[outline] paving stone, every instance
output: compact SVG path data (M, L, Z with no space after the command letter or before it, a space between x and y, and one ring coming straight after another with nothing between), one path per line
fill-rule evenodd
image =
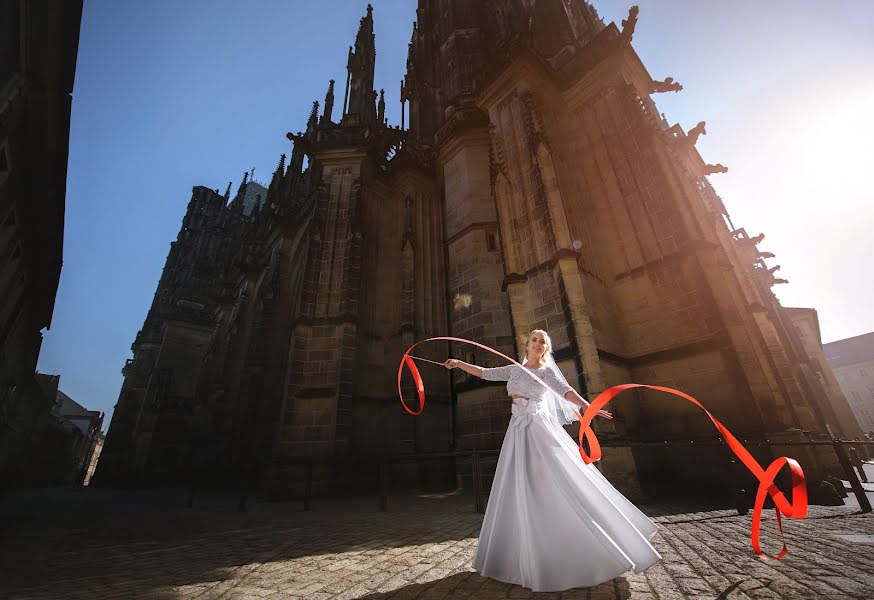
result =
M789 554L781 561L764 561L753 555L749 541L750 518L730 511L666 505L641 506L661 527L653 542L665 559L642 573L630 573L592 588L545 594L484 578L470 569L482 516L472 511L472 499L463 497L392 498L391 513L376 512L372 499L314 500L314 510L306 513L294 504L252 502L249 513L184 508L184 491L140 492L86 490L75 495L57 490L41 490L0 498L0 510L9 520L0 549L0 597L17 599L152 598L161 600L214 599L405 600L501 599L572 600L705 600L874 598L874 557L868 552L874 531L874 517L848 507L811 507L808 520L783 521ZM763 524L763 544L772 552L782 545L772 519Z

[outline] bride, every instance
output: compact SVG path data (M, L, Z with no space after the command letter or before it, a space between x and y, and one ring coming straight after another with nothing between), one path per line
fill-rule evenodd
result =
M589 405L566 381L551 357L551 340L546 332L538 329L529 334L523 368L516 365L485 369L453 358L442 363L448 369L457 368L490 381L507 381L507 390L513 400L511 421L503 443L472 567L483 575L503 582L521 585L534 591L559 591L582 586L593 586L629 571L641 572L662 558L650 542L657 530L656 525L610 484L595 466L582 461L576 444L562 427L576 419L570 404L584 407ZM552 389L546 389L525 372L527 368ZM602 409L597 415L609 419L613 416Z

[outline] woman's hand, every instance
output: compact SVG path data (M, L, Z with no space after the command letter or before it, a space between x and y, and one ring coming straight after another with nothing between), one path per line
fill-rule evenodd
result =
M580 407L580 415L588 409L590 405L590 403L583 399L575 390L571 390L566 394L565 398L569 401L576 404ZM596 417L600 417L608 419L613 419L612 413L606 410L599 410L595 415Z
M459 360L455 359L447 359L443 364L444 367L448 369L453 369L457 367L459 362Z

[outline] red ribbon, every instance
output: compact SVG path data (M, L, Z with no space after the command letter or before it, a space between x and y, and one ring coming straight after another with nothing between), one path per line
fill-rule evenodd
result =
M808 509L806 480L801 466L792 458L778 457L765 470L722 423L717 419L697 400L691 396L673 388L641 384L623 384L609 388L598 395L582 415L574 411L580 422L579 451L584 463L589 464L600 459L602 455L600 445L590 425L599 410L620 393L631 388L647 388L662 391L684 398L704 410L729 447L741 461L759 481L752 519L751 540L755 553L764 560L773 558L764 554L759 543L761 515L766 495L770 495L774 502L778 527L783 545L781 550L774 560L782 558L788 551L783 534L781 514L794 519L806 518ZM432 361L410 356L412 349L425 342L442 340L459 342L476 346L501 357L522 368L522 365L508 356L483 344L460 338L450 337L434 337L413 344L404 354L399 366L397 379L399 396L405 410L412 415L420 415L424 409L425 401L424 383L413 359ZM417 389L419 400L419 411L412 411L404 400L401 388L401 378L405 364L409 368ZM793 502L789 502L774 482L774 478L784 465L788 465L791 473ZM552 391L543 381L528 369L523 368L524 372ZM591 454L587 455L583 446L583 439L588 439Z

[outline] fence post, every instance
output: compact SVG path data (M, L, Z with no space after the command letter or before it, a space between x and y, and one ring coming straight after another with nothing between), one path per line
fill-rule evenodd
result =
M304 496L304 511L308 511L311 510L312 483L314 467L314 463L312 458L309 458L306 465L305 485Z
M248 476L244 475L243 480L241 492L238 504L238 512L247 512L247 501L249 490L249 483Z
M481 468L479 452L476 449L472 451L471 462L474 491L475 511L480 513L484 512L483 494L481 478Z
M829 427L829 434L835 451L839 461L844 470L862 512L872 512L872 508L854 468L851 463L845 447L842 440L835 438Z
M737 462L734 454L725 442L725 441L720 435L719 439L725 452L728 461L729 475L735 501L736 509L739 515L746 515L748 512L748 508L746 505L746 491L743 487L738 475Z
M387 512L388 481L389 477L389 469L388 460L385 456L380 459L378 468L379 474L379 490L380 494L379 501L379 507L382 512Z
M855 446L849 446L848 449L849 455L852 462L859 474L861 481L868 483L867 475L865 474L863 464L860 458Z

